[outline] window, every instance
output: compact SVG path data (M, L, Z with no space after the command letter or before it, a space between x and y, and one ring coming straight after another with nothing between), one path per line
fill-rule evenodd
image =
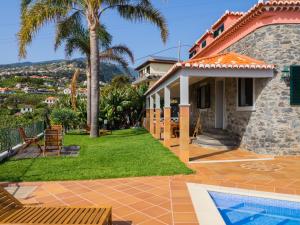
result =
M146 69L146 73L149 74L150 74L150 67L149 65Z
M237 101L238 105L238 109L245 110L253 110L254 108L254 79L252 78L238 78L238 97Z
M214 31L214 35L213 33L214 38L218 37L224 30L224 24L222 24L218 29Z
M300 105L300 66L291 66L290 71L290 104L293 105Z
M202 40L201 47L204 48L205 48L207 43L205 39L203 42Z
M197 108L203 109L210 108L210 85L208 84L206 84L197 89Z
M196 53L196 51L192 51L189 55L189 58L192 58Z

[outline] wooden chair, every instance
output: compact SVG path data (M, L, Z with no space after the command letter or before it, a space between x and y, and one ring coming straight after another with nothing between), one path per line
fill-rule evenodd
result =
M61 135L63 135L63 126L61 125L51 125L51 129L54 130L58 130Z
M33 144L36 144L41 151L42 151L42 149L40 145L39 144L39 138L37 137L28 137L25 132L24 128L21 128L21 126L18 130L21 137L23 141L24 143L25 141L25 146L22 147L22 151L23 150Z
M0 187L0 224L4 224L13 225L17 224L20 225L42 225L47 224L49 225L65 224L67 225L72 224L93 225L91 224L106 225L112 225L112 207L36 207L23 204L5 190L4 188Z
M58 155L59 156L61 152L63 144L62 142L63 138L63 137L60 131L56 129L47 129L45 130L44 141L43 156L45 156L48 150L49 151L57 151Z
M174 138L178 138L180 134L180 126L179 121L177 122L171 122L171 127L172 135L173 135L176 137Z

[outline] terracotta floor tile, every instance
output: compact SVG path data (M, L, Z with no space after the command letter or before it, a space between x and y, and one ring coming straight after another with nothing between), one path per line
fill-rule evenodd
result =
M174 222L177 223L197 223L197 219L195 213L178 213L174 212Z
M168 213L157 217L157 220L161 221L169 225L173 224L173 218L171 213Z
M159 205L165 203L165 202L169 202L169 199L161 197L155 196L150 198L149 198L144 201L146 201L155 205Z
M192 204L192 203L190 204L173 204L173 211L176 212L193 212L194 208Z
M133 208L139 211L142 211L143 210L151 207L155 205L152 204L144 201L140 201L132 204L129 204L128 206Z
M113 209L115 214L118 216L123 217L127 216L128 215L133 213L133 209L129 207L125 206L121 206L121 207Z
M141 192L137 194L135 194L136 199L137 198L139 198L145 200L149 198L151 198L155 196L151 193L145 192Z
M161 221L153 219L149 219L151 220L148 220L139 224L140 225L167 225L167 224Z
M168 213L168 210L162 208L158 206L154 206L143 210L141 210L141 212L151 216L153 217L157 217L165 214Z
M126 220L134 222L132 223L134 224L139 224L148 220L151 220L151 217L148 216L139 212L133 212L135 213L131 214L125 216Z

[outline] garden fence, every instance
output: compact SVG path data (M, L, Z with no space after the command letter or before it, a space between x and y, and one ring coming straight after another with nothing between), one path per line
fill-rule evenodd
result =
M22 143L23 141L19 133L18 128L13 127L9 127L5 128L1 128L0 131L0 153L5 151L10 150L15 146ZM44 122L42 121L38 121L24 126L23 127L25 131L25 132L28 137L32 137L36 136L44 131Z

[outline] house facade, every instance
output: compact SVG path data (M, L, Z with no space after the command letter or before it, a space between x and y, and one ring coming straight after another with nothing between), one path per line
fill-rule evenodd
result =
M174 58L160 57L151 57L135 69L138 73L138 76L136 80L132 83L133 85L138 87L142 85L146 85L150 87L160 78L178 61Z
M45 103L49 106L51 106L55 104L59 99L56 97L55 97L50 96L46 98L44 102Z
M155 134L154 126L160 126L154 123L154 113L159 120L158 111L164 110L164 141L167 146L170 139L169 110L169 100L175 97L180 97L180 147L183 160L188 160L187 147L191 131L199 114L203 130L208 130L214 128L226 130L239 139L239 147L261 154L286 155L300 155L300 28L300 1L274 1L259 2L247 12L226 12L195 44L190 50L190 59L185 62L177 63L158 81L147 92L149 119L149 131ZM158 103L162 98L164 103L163 107ZM157 105L154 110L154 101Z
M33 107L30 105L23 105L25 106L21 107L20 112L22 114L28 113L32 113L33 111Z

